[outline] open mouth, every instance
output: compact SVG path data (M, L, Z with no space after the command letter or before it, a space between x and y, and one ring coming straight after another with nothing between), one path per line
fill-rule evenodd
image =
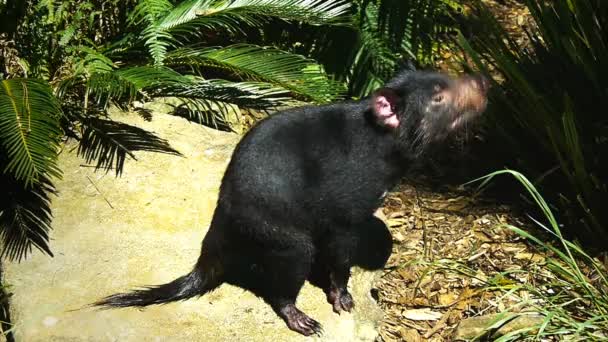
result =
M393 115L383 116L382 119L382 123L386 126L392 128L397 128L399 125L399 120L396 115L397 114L391 114Z

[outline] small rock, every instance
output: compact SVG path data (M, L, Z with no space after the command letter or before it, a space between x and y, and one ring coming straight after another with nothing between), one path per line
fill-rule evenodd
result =
M502 321L504 323L496 330L495 330L492 336L494 338L507 334L514 331L540 325L544 321L544 317L542 315L534 313L530 313L528 314L495 314L468 318L461 321L454 335L454 340L459 341L472 339L481 335L488 331L488 328L497 323ZM509 315L518 316L510 320L506 319ZM535 331L531 331L530 333L535 333Z

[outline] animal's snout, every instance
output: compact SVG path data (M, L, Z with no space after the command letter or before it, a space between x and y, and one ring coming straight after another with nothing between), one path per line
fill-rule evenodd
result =
M488 78L480 74L476 74L474 75L470 75L462 76L458 82L460 87L463 88L462 90L469 92L476 92L480 95L485 97L490 87L490 82Z
M490 82L485 76L477 74L479 75L468 75L460 78L457 83L456 98L457 98L456 105L458 111L462 112L469 111L473 111L480 115L485 110L487 102L487 93L490 87Z
M471 86L472 87L480 92L485 96L487 93L490 87L490 82L488 78L480 74L470 76L470 80Z

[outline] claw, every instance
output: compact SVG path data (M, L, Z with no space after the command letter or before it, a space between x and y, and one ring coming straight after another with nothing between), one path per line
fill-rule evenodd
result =
M293 304L289 304L284 307L280 310L280 315L285 321L287 325L290 329L299 333L306 336L309 336L314 334L318 336L322 336L323 330L321 324L315 320L309 317L297 308Z
M313 327L314 334L319 337L321 337L322 336L324 332L322 327L319 323L315 321L315 323Z

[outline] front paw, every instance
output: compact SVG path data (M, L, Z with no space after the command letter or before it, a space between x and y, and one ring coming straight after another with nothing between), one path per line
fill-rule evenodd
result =
M327 301L332 305L334 313L340 314L342 310L349 312L353 309L355 305L352 297L350 293L345 289L331 289L327 295Z

